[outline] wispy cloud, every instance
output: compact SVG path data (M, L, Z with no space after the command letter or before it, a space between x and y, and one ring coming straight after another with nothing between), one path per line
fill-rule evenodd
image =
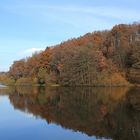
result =
M102 16L110 18L113 18L122 19L122 18L134 20L136 19L140 19L140 14L137 13L140 12L140 10L135 8L125 7L120 7L112 5L108 6L89 6L83 5L85 6L77 5L58 5L52 4L54 5L48 4L42 4L38 5L34 4L27 3L29 4L23 4L23 2L21 6L21 4L11 6L6 6L5 8L9 10L12 10L13 12L17 12L17 14L20 14L28 16L34 16L34 15L38 16L42 16L42 19L47 16L50 17L55 17L60 16L66 14L70 14L71 16L75 15L84 14L88 14L98 16Z
M140 10L136 8L127 7L121 6L120 7L113 5L107 5L103 6L95 5L77 5L69 4L71 5L65 4L62 5L58 4L46 4L48 3L42 4L35 4L31 3L26 4L24 3L20 4L11 6L4 7L8 10L14 14L25 17L26 18L31 19L40 24L46 28L46 33L50 34L50 35L55 32L55 36L56 34L58 37L58 32L65 33L71 33L71 28L81 34L83 34L87 32L95 30L99 30L110 29L114 24L125 23L130 23L134 21L138 21L140 18Z
M80 14L84 14L94 16L92 15L97 16L100 18L101 16L103 17L112 18L121 19L125 19L123 20L127 19L129 20L129 19L133 20L134 19L140 19L140 14L138 14L140 11L139 9L128 8L127 6L127 8L114 6L91 6L93 7L89 6L79 6L68 5L64 6L52 6L46 7L52 11L57 11L58 13L62 12L67 13Z

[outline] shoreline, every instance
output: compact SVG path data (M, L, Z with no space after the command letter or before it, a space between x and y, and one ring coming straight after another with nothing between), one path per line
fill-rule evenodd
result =
M12 84L14 85L4 85L4 87L8 87L9 86L9 87L13 86L17 87L15 86L20 86L29 87L27 86L36 87L94 87L92 88L97 87L99 88L102 87L100 88L105 87L140 87L140 85L136 85L132 84L128 85L62 85L56 84L46 85L32 84L34 85L28 84Z

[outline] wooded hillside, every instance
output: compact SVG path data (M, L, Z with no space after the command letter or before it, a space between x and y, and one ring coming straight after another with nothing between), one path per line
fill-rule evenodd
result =
M125 85L129 85L129 83L140 84L140 23L129 25L122 24L114 26L112 30L108 31L100 31L91 33L87 33L87 34L78 38L74 38L64 42L55 46L48 47L43 51L39 53L34 54L30 57L26 59L22 59L14 62L10 69L9 73L9 77L15 80L17 84L37 83L40 84L55 84L73 86L85 85L92 86L107 86L114 85L118 86Z

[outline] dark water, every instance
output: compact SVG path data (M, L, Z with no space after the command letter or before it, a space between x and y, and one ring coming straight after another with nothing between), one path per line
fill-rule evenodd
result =
M140 88L134 88L130 89L126 88L79 88L46 88L42 88L20 87L15 88L1 88L0 91L0 140L66 140L93 140L100 139L107 140L105 139L120 140L140 140Z

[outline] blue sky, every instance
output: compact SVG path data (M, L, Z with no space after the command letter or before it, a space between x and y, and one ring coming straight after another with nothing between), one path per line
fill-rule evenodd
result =
M15 59L16 60L31 55L34 51L43 49L47 46L53 45L74 37L77 37L86 33L98 30L108 29L112 28L115 24L124 23L132 23L135 21L140 21L140 0L72 0L68 1L64 0L0 0L0 71L6 71Z

